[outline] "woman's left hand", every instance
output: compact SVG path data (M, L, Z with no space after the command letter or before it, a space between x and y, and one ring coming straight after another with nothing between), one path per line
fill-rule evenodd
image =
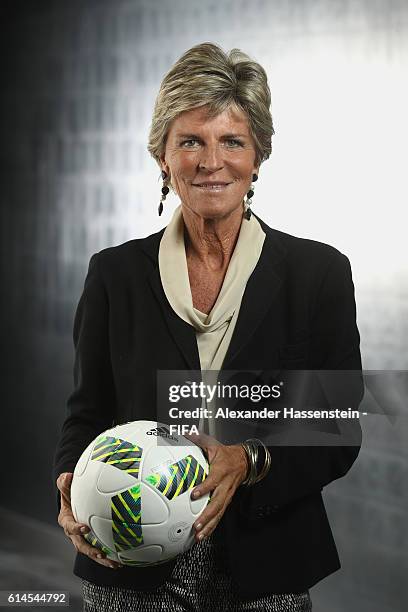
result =
M239 445L207 444L200 439L199 446L206 451L210 469L209 474L205 480L191 491L192 499L198 499L205 494L213 492L209 503L193 525L196 530L196 541L209 536L216 528L239 485L245 480L248 468L246 453L243 447Z

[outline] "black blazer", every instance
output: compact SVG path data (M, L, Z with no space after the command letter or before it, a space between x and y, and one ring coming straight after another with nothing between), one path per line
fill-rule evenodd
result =
M194 329L175 314L168 302L161 284L158 265L158 248L164 228L155 234L102 250L91 258L83 292L76 311L73 334L75 348L74 389L67 402L67 414L55 455L54 480L63 471L72 471L83 450L96 435L115 424L141 419L156 420L156 370L201 370ZM271 228L257 217L266 235L260 259L247 284L236 325L223 365L223 370L253 370L267 372L273 369L361 370L361 364L352 277L348 259L335 248L315 241L298 238ZM269 446L273 463L266 478L252 487L239 487L214 533L222 541L233 580L241 596L304 591L341 567L321 495L322 488L348 471L357 457L361 441L361 428L357 419L353 445L327 446ZM103 567L81 554L76 555L74 574L97 584L116 585L139 590L152 589L163 583L172 570L175 561L149 568L125 568L116 571ZM359 382L347 400L356 409L364 391Z

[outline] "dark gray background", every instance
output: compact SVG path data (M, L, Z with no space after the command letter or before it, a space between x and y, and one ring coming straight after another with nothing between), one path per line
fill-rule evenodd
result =
M266 66L271 85L276 136L273 156L261 169L253 207L270 226L334 244L350 257L354 275L365 368L407 369L406 352L408 296L402 205L406 200L403 158L406 154L407 50L408 5L402 0L273 0L204 2L200 1L35 1L1 3L0 64L1 68L0 117L1 270L4 288L1 303L2 387L2 444L0 546L1 573L0 588L70 588L79 610L79 581L71 577L72 552L56 525L51 463L68 396L72 388L72 322L90 255L101 248L154 232L167 223L177 201L168 197L163 218L156 215L159 193L158 170L145 148L154 97L163 74L184 50L201 41L215 41L227 49L238 46ZM346 478L327 487L324 496L344 568L311 590L316 612L401 612L407 609L407 419L399 418L394 424L376 415L364 420L364 445L358 461Z

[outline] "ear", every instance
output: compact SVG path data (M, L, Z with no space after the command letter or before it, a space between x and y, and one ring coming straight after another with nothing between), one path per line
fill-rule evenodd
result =
M169 168L167 162L166 164L164 153L160 158L160 169L163 170L169 175Z

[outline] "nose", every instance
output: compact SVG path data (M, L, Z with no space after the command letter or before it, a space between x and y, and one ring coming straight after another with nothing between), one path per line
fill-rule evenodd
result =
M218 145L214 144L215 145L208 145L202 149L202 153L199 162L199 166L200 170L205 170L208 172L214 172L218 170L223 168L223 164L222 153Z

